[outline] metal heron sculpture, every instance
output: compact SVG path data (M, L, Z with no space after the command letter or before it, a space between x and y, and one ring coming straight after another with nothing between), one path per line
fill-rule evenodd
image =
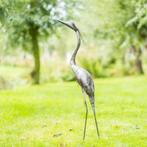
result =
M78 30L77 26L73 23L66 23L60 20L56 20L59 22L65 25L75 31L77 38L77 45L75 49L72 54L70 61L70 65L75 75L76 79L78 83L81 87L83 95L85 105L86 109L86 113L85 120L84 129L83 140L85 139L86 129L87 122L88 108L85 95L86 94L88 95L93 112L96 126L96 129L98 137L100 137L99 131L98 129L98 125L96 117L95 105L94 90L94 83L91 76L89 72L82 68L76 65L76 63L75 59L78 51L80 47L81 41L79 28Z

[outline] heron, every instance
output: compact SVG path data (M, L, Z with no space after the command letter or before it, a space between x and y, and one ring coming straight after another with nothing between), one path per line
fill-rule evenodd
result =
M81 44L81 34L78 28L75 24L76 23L70 22L71 23L64 22L60 20L56 20L59 22L63 24L71 29L76 33L77 41L77 45L75 49L72 54L71 58L70 59L70 64L71 68L75 75L75 77L77 81L81 88L84 100L84 102L86 110L85 121L84 125L83 140L85 140L86 129L87 121L88 111L88 107L86 97L86 95L88 95L93 112L95 121L96 129L98 137L99 139L100 135L96 116L95 103L95 99L94 90L95 92L94 86L94 82L90 73L83 68L78 66L76 63L76 56Z

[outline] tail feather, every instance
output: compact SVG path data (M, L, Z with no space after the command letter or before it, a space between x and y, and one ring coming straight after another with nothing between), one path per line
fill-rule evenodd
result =
M92 107L92 108L95 112L95 101L94 96L91 96L90 99L90 103Z

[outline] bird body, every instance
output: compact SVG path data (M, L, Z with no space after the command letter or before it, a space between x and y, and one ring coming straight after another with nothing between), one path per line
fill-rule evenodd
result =
M96 128L98 137L99 137L99 133L97 121L96 116L95 107L94 90L94 83L91 76L89 72L82 68L76 65L76 63L75 59L78 51L80 47L81 41L80 36L80 32L76 25L73 23L71 23L69 24L59 20L58 21L67 26L76 32L77 40L77 45L75 49L72 54L70 61L70 65L75 75L76 79L78 83L82 89L83 96L86 110L85 122L84 129L83 140L85 139L86 129L87 122L88 108L86 100L85 93L88 95L92 108L95 120Z
M84 90L89 97L93 97L94 99L94 83L91 76L89 72L82 68L77 66L72 66L72 69L75 75L76 79L78 83Z

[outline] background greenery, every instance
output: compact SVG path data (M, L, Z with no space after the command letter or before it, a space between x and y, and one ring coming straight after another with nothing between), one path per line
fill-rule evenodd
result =
M27 67L24 73L21 74L17 83L25 83L23 81L36 83L50 81L71 81L75 79L71 72L68 63L70 55L76 44L75 35L72 31L56 22L55 19L59 19L67 21L72 20L75 22L81 31L83 40L78 56L78 63L85 68L96 78L100 77L121 76L141 74L146 74L147 64L146 55L147 57L146 40L147 36L146 27L146 13L147 9L145 0L123 0L125 1L117 0L106 0L98 1L94 0L90 1L75 0L71 1L55 0L50 1L46 0L38 1L32 0L22 1L15 0L11 1L9 0L5 1L1 0L1 13L0 17L1 23L0 39L1 47L1 54L0 59L2 67L5 65L12 67L18 67L22 68ZM10 82L0 74L0 76L6 83Z
M147 124L147 113L146 109L147 105L146 100L147 95L146 91L147 55L147 0L63 0L0 0L0 146L24 146L45 147L43 146L74 147L86 146L91 147L103 146L130 147L147 146ZM101 140L97 139L92 113L90 112L88 123L88 129L85 143L82 140L83 126L84 122L85 110L82 100L82 95L79 87L74 83L75 79L69 65L69 60L72 52L76 45L76 38L74 32L56 22L55 19L60 19L66 21L74 21L80 30L82 35L82 44L77 56L77 64L81 66L90 72L95 80L96 94L96 102L97 116L100 128Z

